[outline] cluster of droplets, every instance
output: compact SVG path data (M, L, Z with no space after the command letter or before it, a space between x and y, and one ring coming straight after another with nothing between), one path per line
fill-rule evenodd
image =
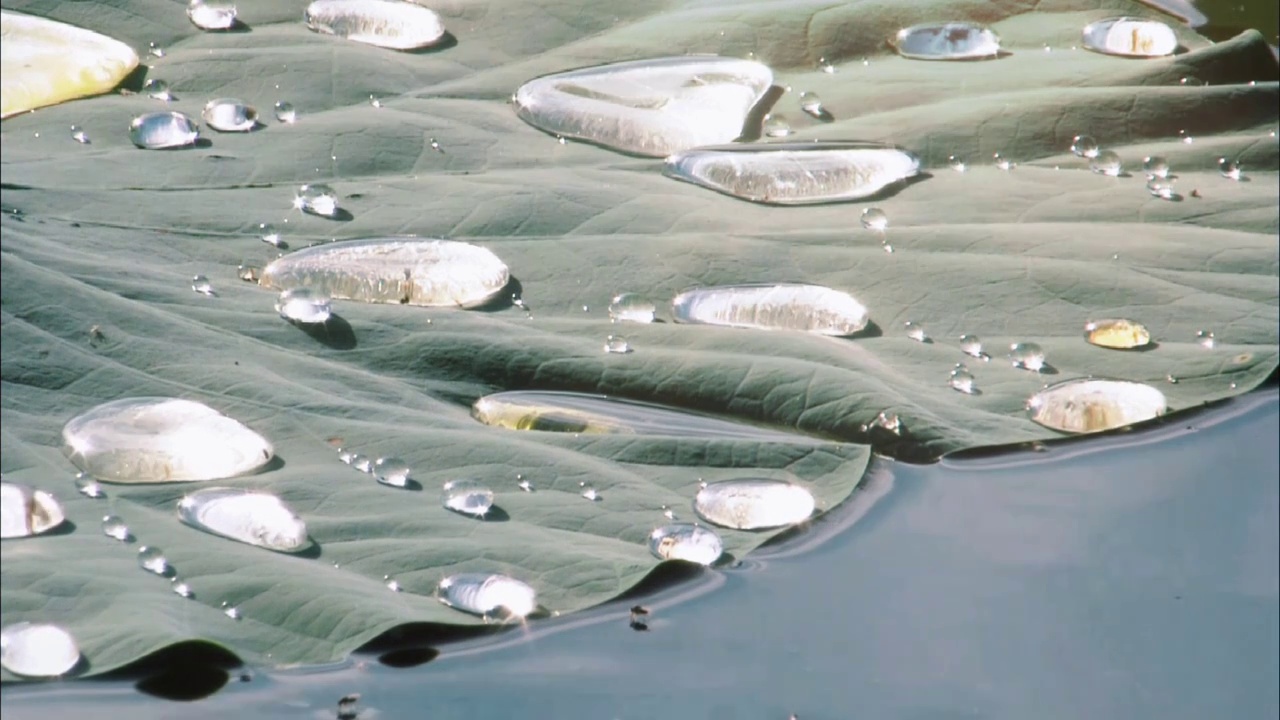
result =
M393 456L385 456L373 459L369 456L356 452L346 447L339 447L337 453L340 461L351 466L361 472L372 475L378 483L391 487L404 489L410 487L412 480L412 470L408 463L403 459Z

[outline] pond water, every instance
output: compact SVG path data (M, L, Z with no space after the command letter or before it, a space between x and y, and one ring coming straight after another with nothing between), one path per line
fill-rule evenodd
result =
M268 672L166 664L169 677L139 683L127 678L4 688L4 717L49 720L103 715L134 718L335 718L340 697L358 692L361 718L789 718L884 717L947 720L958 718L1263 718L1280 714L1280 394L1274 386L1152 429L1051 447L951 460L925 467L878 461L854 498L808 528L728 569L700 570L652 594L486 638L399 651L382 657L405 668L387 667L374 654L358 654L341 667ZM213 695L191 702L161 701L139 689ZM629 607L644 602L648 631L631 629Z

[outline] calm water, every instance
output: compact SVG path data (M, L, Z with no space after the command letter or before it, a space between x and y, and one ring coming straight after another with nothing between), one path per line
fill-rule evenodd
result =
M629 629L629 601L484 640L445 645L433 661L406 670L385 667L369 654L327 671L263 673L181 670L175 674L222 690L194 703L149 699L127 681L67 683L4 689L4 719L103 716L138 718L333 718L341 695L361 693L362 718L697 718L720 719L851 718L1275 718L1280 711L1280 392L1272 388L1153 430L1032 452L948 461L931 467L879 463L855 499L799 535L727 570L709 571L642 600L652 611L647 633Z

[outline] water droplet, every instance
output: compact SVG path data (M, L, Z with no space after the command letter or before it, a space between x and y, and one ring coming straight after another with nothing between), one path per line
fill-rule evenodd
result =
M169 565L161 549L153 546L143 546L139 548L137 558L140 567L149 572L159 575L163 575L167 572Z
M152 78L145 81L142 87L142 93L148 97L166 102L175 99L166 80L156 78Z
M126 542L130 539L131 535L130 531L123 519L115 515L108 515L103 517L101 526L104 534L109 537L122 542Z
M824 57L820 57L817 64L818 69L827 74L834 74L836 70L835 66Z
M612 322L625 322L651 323L655 320L656 311L654 303L637 293L621 293L613 297L608 307L609 316Z
M300 287L282 291L274 307L281 317L291 322L303 324L322 324L328 321L331 316L331 302L328 296L306 287Z
M723 543L719 535L711 529L691 524L671 524L654 529L649 535L648 546L651 553L660 560L682 560L706 566L713 564L723 553Z
M780 480L748 478L717 482L700 489L694 499L694 510L703 520L724 527L745 530L771 528L792 525L808 520L815 508L815 501L811 493L802 486Z
M438 152L443 154L445 152L441 146L436 139L433 137L429 139L429 147L434 150Z
M900 435L903 428L900 418L894 413L885 410L879 413L875 419L870 424L869 428L879 428L889 432L895 435Z
M1097 346L1114 349L1129 349L1138 348L1148 345L1151 341L1150 333L1141 323L1127 319L1117 318L1113 319L1102 319L1089 321L1084 328L1086 341Z
M429 47L438 43L445 37L445 27L439 15L426 7L414 3L392 2L352 2L348 0L315 0L305 8L304 21L309 29L318 33L337 36L352 41L395 50L413 50Z
M1102 150L1090 161L1090 168L1093 172L1109 176L1116 177L1123 173L1123 168L1121 160L1118 154L1113 151L1107 150Z
M948 164L951 169L962 173L967 170L967 165L964 159L954 155L950 155L948 158Z
M241 614L237 607L231 606L225 601L220 604L223 609L223 614L233 620L237 621L241 619Z
M217 294L206 276L202 275L194 275L192 281L192 289L194 292L208 296L214 296Z
M380 100L371 94L369 98L370 105L375 108L381 108L382 104Z
M339 460L346 464L351 465L357 453L356 453L348 448L339 447L337 451Z
M534 492L534 487L530 481L522 476L518 475L517 478L517 484L520 489L525 492Z
M1045 367L1045 354L1042 348L1038 344L1030 342L1015 343L1010 346L1009 358L1012 362L1013 366L1035 372L1039 372Z
M967 22L948 22L917 25L899 30L888 43L903 57L921 60L968 60L997 57L1000 52L1000 38L987 27Z
M283 101L277 101L274 105L274 113L278 122L285 124L294 124L297 120L297 112L292 103Z
M165 50L154 42L149 42L149 54L157 58L163 58L166 54Z
M187 9L187 14L192 23L203 30L212 31L220 31L230 29L237 24L237 9L235 4L224 0L190 0Z
M411 468L407 462L397 457L384 457L378 459L373 465L373 474L378 482L389 486L402 488L407 487L411 477Z
M1179 131L1179 136L1181 140L1184 144L1191 144L1194 142L1194 138L1192 136L1188 135L1185 129Z
M882 247L885 252L891 254L894 252L893 246L887 243L882 243Z
M488 618L504 614L519 619L526 617L537 608L536 592L530 585L505 575L484 573L463 573L445 577L440 582L436 591L437 598L445 605L459 610Z
M180 112L157 112L140 115L132 120L129 127L131 143L142 149L165 149L183 147L194 144L199 136L199 130L194 120Z
M884 232L887 228L888 222L888 218L884 211L879 208L874 207L864 208L861 217L861 224L866 229L879 232Z
M999 153L993 153L993 159L995 166L999 169L1007 171L1014 169L1016 167L1016 163L1011 162L1010 160L1004 157Z
M70 125L70 134L73 140L82 144L91 144L91 141L87 133L78 125Z
M806 91L799 94L799 103L802 110L809 115L818 119L827 119L829 115L823 106L820 96L816 92Z
M1218 166L1221 175L1231 180L1239 181L1242 177L1242 168L1238 161L1228 159L1223 157L1218 159Z
M70 672L80 661L81 655L75 640L66 630L56 625L40 623L17 622L0 629L0 665L13 674L26 677L57 677Z
M1071 150L1076 156L1088 159L1092 159L1098 156L1100 149L1098 143L1093 137L1086 135L1076 135L1072 141Z
M1108 55L1128 57L1159 57L1173 54L1178 46L1178 38L1168 25L1157 21L1127 17L1114 17L1097 21L1085 26L1082 32L1082 43L1086 49Z
M1166 410L1166 400L1157 388L1135 382L1087 379L1077 379L1055 384L1032 396L1026 404L1032 421L1052 429L1072 433L1088 433L1114 429L1161 416Z
M373 460L369 456L359 453L352 454L350 465L359 471L366 473L372 473L373 467Z
M848 336L864 330L868 321L867 309L850 295L825 287L801 284L706 286L685 291L672 300L673 317L677 323L705 324L757 329L787 329L833 336Z
M604 349L605 353L611 353L624 354L633 352L626 338L619 335L608 335L605 342Z
M171 588L172 592L184 598L188 598L189 599L194 597L194 592L188 583L179 579L176 576L171 579Z
M562 146L567 144L567 141L565 137L560 135L557 135L557 140L558 144L562 145Z
M967 334L960 337L959 342L961 351L967 355L977 358L985 359L988 357L983 351L982 341L977 335Z
M337 195L330 186L318 183L301 185L293 203L294 208L323 217L331 217L336 215L338 210Z
M678 520L678 518L673 510L669 507L664 505L662 508L662 512L665 518L669 520L674 521Z
M1212 349L1216 347L1216 339L1213 332L1208 330L1201 330L1196 333L1196 340L1199 345L1207 349Z
M1152 178L1147 182L1146 187L1148 191L1152 196L1167 200L1175 200L1180 198L1174 190L1172 182L1156 178Z
M98 499L107 497L101 484L94 478L87 476L83 473L78 473L76 477L75 482L78 492L87 497Z
M579 482L581 490L580 495L587 500L595 502L601 500L601 497L593 485L585 482Z
M1164 179L1169 176L1170 168L1166 159L1160 156L1149 156L1144 158L1143 163L1143 170L1149 179L1156 178Z
M764 119L762 128L762 132L766 137L773 138L779 138L786 137L792 134L792 130L790 125L785 116L769 113Z
M257 231L259 236L262 241L276 247L281 247L283 243L282 237L280 232L272 223L260 223L257 227Z
M388 575L384 575L383 581L386 587L393 592L402 592L402 587L397 581Z
M262 491L250 491L232 488L206 488L184 496L177 505L179 519L188 525L233 540L281 552L294 552L306 549L310 544L304 522L276 496Z
M238 99L230 98L219 98L210 101L205 105L202 114L203 119L208 126L220 132L248 132L258 127L258 112L256 108Z
M483 519L493 506L494 494L492 490L478 481L465 479L447 481L442 487L441 502L445 508L465 515L469 515Z
M1177 384L1179 381L1175 376L1171 374L1166 374L1166 381L1171 384Z
M66 519L65 512L59 502L49 493L24 485L5 482L0 484L0 538L16 538L37 535L51 530L61 525Z
M918 342L926 343L931 341L925 330L924 326L920 323L912 321L905 321L904 328L908 337Z
M948 382L950 387L960 392L967 394L976 394L977 389L974 376L965 366L961 365L951 371Z

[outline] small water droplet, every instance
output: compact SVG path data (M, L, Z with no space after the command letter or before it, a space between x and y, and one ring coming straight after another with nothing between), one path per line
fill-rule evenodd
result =
M1086 135L1076 135L1072 141L1071 150L1076 156L1091 159L1096 158L1100 151L1099 145L1093 137Z
M291 102L281 100L274 103L274 113L278 122L285 124L292 124L296 122L297 118L297 111Z
M885 252L891 254L894 252L893 245L886 243L882 243L882 247Z
M1221 175L1231 180L1238 181L1242 179L1242 169L1240 163L1235 160L1230 160L1224 157L1218 158L1218 166Z
M865 229L880 232L885 231L889 222L886 213L879 208L874 207L870 207L863 210L861 217L861 223Z
M470 515L483 519L489 512L493 506L494 494L492 490L478 481L466 479L460 479L447 482L442 486L441 501L443 506L447 509L466 515Z
M384 575L384 583L387 588L393 592L401 592L402 588L398 581L392 578L388 575Z
M953 389L966 394L976 394L975 376L964 366L960 365L951 371L949 379L949 384Z
M904 328L908 337L918 342L924 343L931 341L925 330L923 324L912 321L905 321Z
M1143 163L1143 170L1149 179L1154 178L1158 178L1163 179L1168 177L1170 170L1167 160L1160 156L1149 156L1144 158Z
M1113 177L1117 177L1123 173L1123 168L1121 159L1118 154L1110 150L1101 150L1096 156L1091 159L1090 166L1091 171Z
M818 119L825 119L827 114L822 104L822 100L817 93L809 91L800 92L799 99L800 107L806 113Z
M189 599L194 597L194 592L188 583L180 580L176 576L171 579L171 588L174 593L184 598L188 598Z
M1016 367L1039 373L1045 366L1045 353L1037 343L1026 342L1011 344L1009 358Z
M337 450L339 460L344 463L350 465L353 461L357 453L348 448L340 447Z
M146 81L142 88L142 93L151 98L167 102L174 99L167 82L161 79L153 78Z
M662 507L663 515L668 519L674 521L678 519L676 514L674 512L669 506L663 505Z
M70 125L70 134L73 140L82 144L92 144L88 135L79 125Z
M102 522L102 530L105 535L116 540L123 542L127 542L131 536L129 529L121 517L114 515L108 515L103 517Z
M655 320L656 310L654 303L637 293L624 292L613 297L607 309L612 322L624 322L651 323Z
M163 58L166 54L165 50L154 42L149 42L149 54L157 58Z
M827 61L825 57L820 57L818 61L818 68L823 72L829 74L835 73L836 69L834 65Z
M216 293L207 277L203 275L194 275L192 281L192 289L194 292L208 296L215 296Z
M560 145L566 145L567 141L565 137L557 135L557 140Z
M1236 382L1232 382L1229 384L1229 388L1233 390L1238 388L1237 387L1237 383Z
M1016 163L1014 163L999 153L993 153L993 159L995 166L999 169L1007 171L1014 169L1016 167Z
M1212 349L1216 347L1216 339L1213 332L1208 330L1201 330L1196 333L1196 340L1198 344L1206 349Z
M1183 77L1179 79L1179 84L1184 86L1188 84L1189 79L1187 77Z
M369 97L370 105L375 108L381 108L382 104L380 100L371 94Z
M1146 187L1150 194L1161 199L1174 200L1177 196L1173 188L1173 184L1169 181L1158 178L1152 178L1147 182Z
M282 291L275 304L275 308L281 317L291 322L303 324L322 324L327 322L331 316L331 301L328 295L308 287L298 287Z
M601 497L593 485L585 482L580 482L581 491L580 493L581 497L593 502L601 500Z
M350 464L356 469L362 472L371 473L373 468L373 461L370 457L360 453L356 453L352 455Z
M440 153L444 153L445 152L437 140L433 137L429 139L429 147L434 150Z
M76 477L75 482L78 492L86 497L98 499L106 497L106 494L100 483L95 479L80 472Z
M397 457L383 457L374 462L373 473L378 482L390 486L403 488L408 485L411 474L411 469L407 462Z
M1181 141L1185 144L1191 144L1194 142L1194 138L1186 133L1186 129L1182 130L1179 130L1179 134Z
M948 164L951 169L962 173L967 171L967 165L964 159L955 155L950 155L948 158Z
M302 211L326 217L331 217L337 214L338 209L336 193L330 186L318 183L301 185L292 205Z
M894 413L885 410L879 413L875 420L869 426L873 428L877 427L896 435L900 435L903 428L900 418Z
M771 113L766 115L763 122L762 131L766 137L775 138L779 138L786 137L792 134L791 126L784 116Z
M534 488L531 482L527 479L520 475L517 475L517 485L523 492L534 492Z
M967 355L985 360L989 358L983 351L982 341L978 336L970 334L960 336L959 343L961 351Z
M140 567L149 572L159 575L165 574L168 568L168 562L160 548L151 546L143 546L139 548L137 558Z
M223 614L232 619L237 621L241 618L241 614L237 607L231 606L225 601L220 604L223 609Z
M630 353L632 350L626 338L619 335L608 335L603 349L607 353L614 353L621 354Z
M1179 381L1175 376L1171 374L1166 374L1166 381L1171 384L1177 384Z

